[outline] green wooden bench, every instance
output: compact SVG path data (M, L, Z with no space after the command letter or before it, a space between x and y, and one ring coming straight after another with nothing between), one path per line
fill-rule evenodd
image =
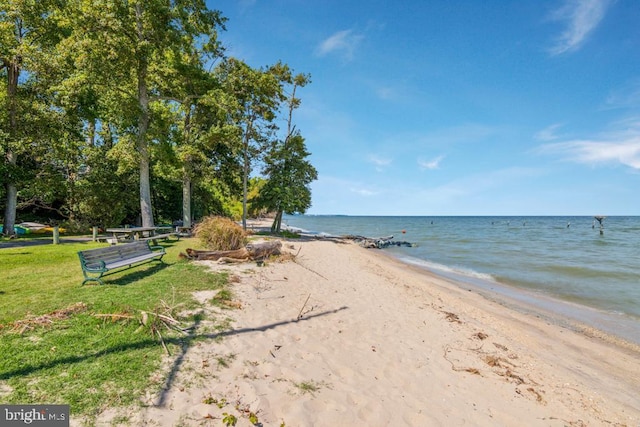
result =
M136 242L83 251L79 251L78 253L84 277L83 285L89 281L96 281L101 284L104 284L101 279L103 275L111 271L125 267L130 268L154 260L162 262L162 258L166 253L163 247L159 246L153 246L147 241L136 241Z

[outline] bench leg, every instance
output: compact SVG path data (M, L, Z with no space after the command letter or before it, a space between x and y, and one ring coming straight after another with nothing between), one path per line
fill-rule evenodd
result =
M97 281L100 285L104 285L104 283L101 278L103 275L103 273L100 273L98 276L94 277L90 276L84 271L83 270L84 279L81 285L82 286L91 281Z

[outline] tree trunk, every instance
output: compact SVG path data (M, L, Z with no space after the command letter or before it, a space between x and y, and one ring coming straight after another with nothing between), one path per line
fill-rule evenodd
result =
M191 227L191 180L189 175L185 168L183 175L183 183L182 187L183 199L183 227Z
M274 218L274 220L271 228L271 232L274 233L280 233L281 229L282 218L283 214L282 210L278 210Z
M245 137L243 153L243 196L242 205L243 209L242 216L242 220L243 230L247 230L247 206L248 188L249 162L249 132L247 129L247 133Z
M96 126L96 120L97 119L93 118L89 120L88 119L87 130L87 142L90 147L94 147L95 146Z
M20 67L17 57L5 64L7 71L7 97L9 121L9 138L10 144L6 151L5 156L9 169L9 176L5 185L5 197L6 195L3 233L7 236L11 236L15 234L15 227L17 204L17 188L15 180L15 168L17 164L17 154L11 149L11 144L16 141L18 132L17 125L17 94L18 82L20 71Z
M260 261L272 255L280 255L281 253L282 242L278 240L274 241L271 241L259 243L249 244L242 248L228 251L210 251L196 250L189 248L186 250L187 254L181 254L181 257L196 260L212 260L216 261L222 259L248 260L248 259Z
M147 53L143 47L138 58L138 99L140 108L138 122L137 148L140 156L140 199L142 227L154 227L154 222L152 208L150 182L150 159L148 145L146 138L150 120L149 105L149 99L147 83L148 63ZM140 4L135 5L138 33L138 40L141 44L146 41L142 29L142 12Z
M191 159L190 155L184 159L183 164L182 205L183 227L191 227L192 216L191 215L191 198L192 194L191 192L192 182L191 178L192 174ZM185 107L183 142L185 146L190 146L190 133L191 127L190 123L191 109L190 105Z
M5 201L6 205L5 209L4 218L3 234L7 236L11 236L15 234L15 227L17 204L17 188L15 184L11 183L5 183L6 200Z

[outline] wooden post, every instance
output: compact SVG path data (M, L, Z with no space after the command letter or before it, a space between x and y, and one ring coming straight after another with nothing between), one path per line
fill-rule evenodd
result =
M93 226L92 229L92 241L95 242L97 241L98 229L98 227L97 226Z
M53 243L54 245L59 244L59 226L54 226L53 229Z

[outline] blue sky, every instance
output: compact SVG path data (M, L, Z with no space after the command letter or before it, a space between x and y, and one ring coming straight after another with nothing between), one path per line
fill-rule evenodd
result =
M293 118L305 139L320 178L312 184L313 205L308 214L395 215L640 215L640 3L635 0L474 0L462 1L430 0L209 0L209 7L220 10L229 20L221 37L230 54L258 68L281 60L298 72L311 73L312 83L298 92L303 101Z

